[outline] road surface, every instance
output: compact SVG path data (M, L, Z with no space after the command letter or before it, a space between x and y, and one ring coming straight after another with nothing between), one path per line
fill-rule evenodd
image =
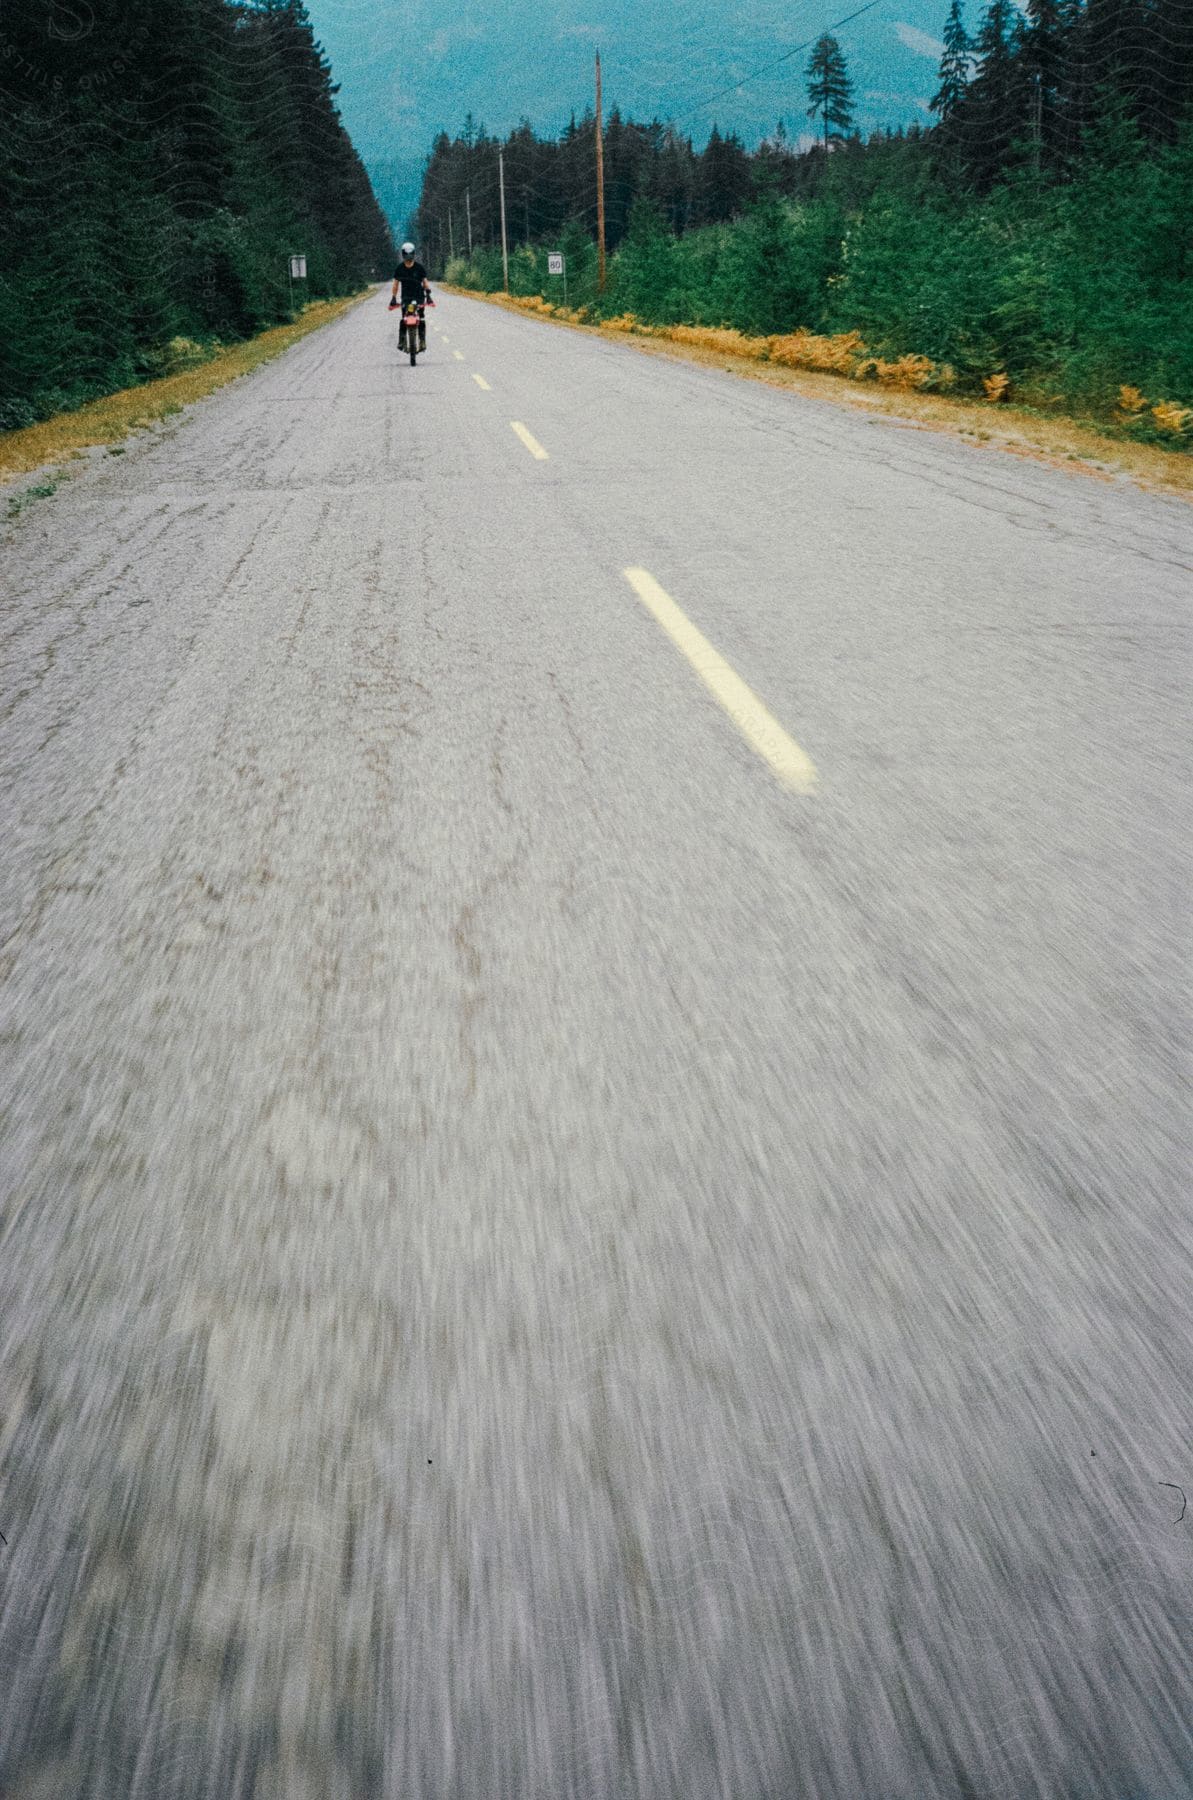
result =
M6 532L2 665L0 1445L0 1791L10 1800L931 1800L1173 1800L1193 1793L1193 1484L1193 1239L1188 1200L1190 509L449 297L413 371L380 296L25 511Z

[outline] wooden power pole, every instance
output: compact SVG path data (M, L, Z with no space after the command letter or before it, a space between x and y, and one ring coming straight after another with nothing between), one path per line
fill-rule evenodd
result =
M604 181L601 62L598 51L596 58L596 139L597 201L598 267L598 291L604 292L606 284L606 237Z
M504 292L509 294L509 275L508 248L503 151L499 152L500 211L502 240Z

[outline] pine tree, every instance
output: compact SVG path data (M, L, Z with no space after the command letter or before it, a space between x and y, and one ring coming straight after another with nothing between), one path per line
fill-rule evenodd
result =
M699 213L701 223L715 223L730 219L740 212L748 202L751 189L749 160L742 142L735 132L723 137L714 123L707 146L699 161L698 175Z
M1158 38L1156 28L1158 9L1147 0L1084 0L1074 35L1075 112L1080 130L1092 129L1119 103L1152 135L1158 122L1155 101L1156 58L1167 68L1169 45ZM1180 0L1176 16L1188 10L1188 0Z
M1152 0L1151 83L1155 98L1153 135L1170 142L1178 141L1184 125L1193 129L1193 7L1188 0Z
M565 133L560 148L560 169L566 216L583 222L595 239L596 224L595 181L596 128L594 112L589 107L578 124L574 117Z
M676 234L682 234L692 222L696 203L697 164L691 139L679 135L671 126L664 129L657 162L650 168L648 189Z
M823 122L826 154L833 138L839 140L847 134L853 118L852 87L843 53L837 40L829 34L823 34L816 44L806 69L809 103L808 116L814 119L819 115Z
M336 90L299 0L95 0L86 0L87 28L76 29L42 0L6 0L0 90L5 125L0 146L0 428L46 416L161 371L172 337L244 334L287 314L284 254L295 247L308 250L312 295L355 291L388 255L389 232L333 102Z
M788 136L784 120L779 118L773 137L763 140L755 156L752 172L753 185L758 195L790 193L794 185L796 156Z
M1013 0L990 0L980 26L974 46L978 62L978 80L996 82L1003 78L1010 65L1012 54Z
M965 99L968 89L973 58L970 40L964 25L960 0L952 0L944 31L944 50L939 69L939 89L930 102L931 109L938 114L942 125L947 125Z
M1069 74L1075 8L1072 0L1027 0L1027 12L1019 46L1019 61L1027 84L1030 140L1037 169L1046 157L1050 162L1066 147L1065 90Z
M1027 107L1018 49L1022 40L1017 36L1017 13L1012 0L990 0L974 43L977 68L959 116L964 136L964 152L970 171L984 187L1010 166L1016 141L1027 126Z

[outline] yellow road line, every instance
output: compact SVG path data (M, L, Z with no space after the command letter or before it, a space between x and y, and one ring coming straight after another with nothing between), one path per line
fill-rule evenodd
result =
M531 454L537 460L548 460L548 452L541 446L524 425L516 421L511 421L511 428Z
M458 350L453 350L453 357L457 360L464 360L463 353Z
M474 373L473 378L480 388L486 392L491 391L490 385L481 374Z
M782 784L794 793L809 794L816 788L817 772L809 757L788 735L739 676L687 618L680 608L645 569L629 568L623 571L634 591L690 663L754 749L766 761Z

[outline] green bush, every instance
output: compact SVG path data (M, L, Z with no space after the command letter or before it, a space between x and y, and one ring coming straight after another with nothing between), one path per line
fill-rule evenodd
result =
M563 232L570 301L598 318L632 313L647 324L729 326L753 335L857 332L879 357L922 356L953 369L959 390L980 394L987 376L1007 374L1017 397L1029 403L1116 418L1120 387L1136 386L1150 403L1130 430L1172 445L1188 443L1190 433L1157 425L1149 407L1158 401L1193 408L1193 117L1171 144L1145 143L1128 117L1111 107L1059 178L1021 165L983 194L960 188L930 144L909 144L833 157L815 189L799 201L768 188L737 218L677 234L651 200L640 195L631 209L625 237L610 260L607 290L597 293L595 248L588 233L573 221ZM544 250L520 250L510 258L510 291L560 301L561 283L547 275ZM502 288L501 254L490 247L451 265L451 279L484 292Z
M36 406L30 400L10 399L0 403L0 432L20 430L37 423L39 416Z
M140 359L145 376L150 379L181 373L211 360L218 348L218 340L208 343L177 335L165 344L151 347L143 352Z

